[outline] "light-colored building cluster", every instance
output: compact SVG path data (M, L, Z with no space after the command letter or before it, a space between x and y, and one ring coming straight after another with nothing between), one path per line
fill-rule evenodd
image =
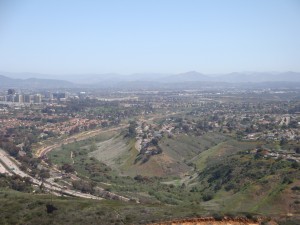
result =
M40 94L23 94L15 93L17 92L13 89L8 89L7 94L8 95L0 96L0 101L7 102L25 103L36 103L38 104L42 102L42 95Z
M4 95L0 96L0 102L17 103L39 104L43 102L63 102L67 101L68 96L67 93L63 92L58 92L54 93L48 92L44 93L43 95L39 93L29 94L19 93L14 90L16 89L8 89L6 95Z

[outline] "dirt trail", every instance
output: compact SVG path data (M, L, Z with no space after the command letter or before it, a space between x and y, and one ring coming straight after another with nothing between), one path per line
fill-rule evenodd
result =
M129 125L122 125L122 126L110 128L111 129L100 129L82 132L69 137L63 140L58 140L58 143L48 146L44 146L36 150L35 156L39 158L44 156L54 149L57 148L61 147L64 144L69 144L78 141L86 140L86 139L99 135L99 134L111 131L116 131L124 128L128 126Z
M257 221L250 220L245 218L233 218L235 219L230 218L226 218L226 217L219 221L216 220L212 217L205 217L203 218L193 218L189 219L175 220L171 221L161 222L150 224L148 225L257 225L261 224ZM275 225L277 223L273 224Z
M73 151L72 152L71 150L70 157L72 161L73 166L74 164Z

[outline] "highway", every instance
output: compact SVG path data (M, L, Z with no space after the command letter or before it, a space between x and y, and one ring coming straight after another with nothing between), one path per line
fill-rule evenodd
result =
M3 166L3 171L10 175L16 174L22 177L29 177L32 183L40 186L42 184L47 189L55 194L62 194L89 199L102 200L103 198L89 194L76 191L69 189L58 184L54 182L52 178L47 179L43 182L37 179L32 177L21 170L15 162L20 163L8 155L4 150L0 149L0 172ZM59 147L63 144L69 144L76 141L81 141L105 132L114 131L122 129L129 126L127 125L123 125L121 126L104 130L102 129L94 130L81 133L74 135L59 142L52 145L40 148L36 152L36 157L42 157L54 149ZM127 202L131 200L126 197L104 190L103 188L97 187L97 190L106 196L111 198L116 199ZM62 172L52 165L51 169L57 172ZM80 179L75 175L71 175L74 180ZM5 169L9 167L9 170ZM136 202L139 203L138 199Z
M24 178L29 177L32 184L35 184L40 186L42 183L42 181L32 177L21 170L13 160L4 150L0 149L1 168L3 167L5 172L6 172L10 175L14 174ZM104 199L93 195L72 190L68 189L66 189L56 183L47 181L43 182L43 186L50 191L61 194L69 195L71 196L85 198L90 199L100 200ZM4 168L9 168L9 171Z

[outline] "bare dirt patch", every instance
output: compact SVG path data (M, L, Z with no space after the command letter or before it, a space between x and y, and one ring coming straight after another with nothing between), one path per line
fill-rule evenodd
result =
M126 146L126 141L119 137L117 138L115 137L108 140L98 143L97 144L97 150L94 151L90 153L89 154L90 157L94 157L98 160L103 162L109 166L113 166L118 163L118 159L121 159L123 155L128 149L127 144Z
M211 217L206 217L204 218L196 218L177 220L169 221L165 222L161 222L150 224L148 225L259 225L260 223L261 222L251 220L244 218L236 218L234 219L230 218L226 218L226 217L220 220L217 220Z

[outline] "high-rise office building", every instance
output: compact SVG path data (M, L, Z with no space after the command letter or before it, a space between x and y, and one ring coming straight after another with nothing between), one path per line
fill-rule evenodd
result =
M34 98L34 103L41 103L42 102L42 98L41 94L38 94L34 95L34 96L33 100Z
M14 98L14 102L23 103L24 101L24 96L20 94L16 94Z

